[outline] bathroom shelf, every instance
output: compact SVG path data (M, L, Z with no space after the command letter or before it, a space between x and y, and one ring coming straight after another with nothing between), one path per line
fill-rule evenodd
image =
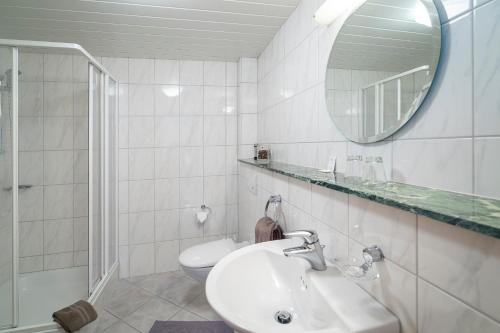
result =
M493 199L435 189L393 182L374 184L365 184L358 182L354 182L340 173L332 174L324 174L317 169L276 162L265 164L258 163L252 159L239 159L241 163L264 169L284 175L313 184L360 197L369 200L431 218L435 220L500 239L500 200Z

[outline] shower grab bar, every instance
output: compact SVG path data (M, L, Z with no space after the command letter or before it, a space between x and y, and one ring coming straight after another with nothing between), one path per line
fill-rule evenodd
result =
M26 185L18 185L18 189L21 190L25 190L29 189L33 187L33 185L28 184ZM10 187L6 187L2 190L9 192L10 191L12 191L12 186Z

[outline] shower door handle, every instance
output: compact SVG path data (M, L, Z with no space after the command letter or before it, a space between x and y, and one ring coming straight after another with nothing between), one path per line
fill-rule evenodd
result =
M22 185L18 185L18 189L21 190L25 190L29 189L33 187L33 185L28 184L24 184ZM12 191L12 187L13 186L4 188L4 191L8 191L6 192Z

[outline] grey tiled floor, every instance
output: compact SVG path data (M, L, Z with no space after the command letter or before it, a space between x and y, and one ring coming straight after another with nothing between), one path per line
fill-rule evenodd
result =
M219 316L212 310L206 299L204 287L181 272L172 272L170 273L158 274L124 280L118 280L110 282L97 305L98 319L83 329L83 333L148 333L155 320L199 321L212 320L220 320Z

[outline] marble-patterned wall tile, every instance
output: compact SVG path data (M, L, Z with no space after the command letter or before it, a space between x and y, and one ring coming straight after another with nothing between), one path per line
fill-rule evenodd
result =
M500 55L500 48L499 44L495 42L500 38L500 26L499 21L500 5L500 1L496 0L490 2L485 5L474 10L474 99L475 113L474 117L475 131L475 135L479 136L486 135L500 135L500 129L498 125L500 122L500 118L498 110L500 107L500 97L498 93L498 87L500 84L500 65L498 60Z
M129 181L129 212L153 211L155 202L154 199L154 180L142 180L138 181Z
M154 72L154 59L129 59L128 70L129 74L128 75L130 83L149 84L155 83L154 82L155 77Z
M155 101L155 90L154 86L149 85L129 84L128 88L129 90L129 116L153 116L155 113L154 105Z
M154 111L155 115L160 116L180 116L180 90L181 88L177 85L158 85L155 87L154 104Z
M180 82L183 86L184 84L191 85L203 85L203 62L199 61L180 61Z
M28 82L20 81L19 86L19 116L22 117L28 116L35 117L39 117L43 116L43 101L44 87L42 82Z
M500 182L500 175L498 171L500 168L500 157L498 153L500 146L500 138L495 138L476 138L474 141L474 180L475 188L474 192L479 195L492 197L496 198L500 198L500 189L498 185Z
M438 222L419 216L418 223L418 270L421 277L495 319L500 321L500 292L496 286L496 281L491 277L500 275L500 241L494 238Z
M340 192L332 191L323 187L312 185L311 210L311 215L326 225L335 229L341 233L346 234L348 233L349 214L349 195Z
M154 226L155 214L151 211L152 212L129 213L129 244L135 244L152 243L154 240Z
M179 239L179 223L180 219L179 214L179 209L173 209L169 210L157 210L155 213L155 242L173 240Z
M71 84L54 82L44 82L43 90L44 94L44 116L47 117L55 116L64 117L69 117L73 116L73 85Z
M398 317L401 324L402 333L413 333L417 332L417 277L410 272L387 260L381 263L375 265L380 275L378 279L371 281L359 283L360 285ZM350 238L349 243L349 257L360 259L363 246Z
M47 254L60 253L73 251L73 219L65 219L61 220L48 220L44 221L44 253Z
M43 160L44 182L45 185L65 184L73 184L74 178L74 154L73 150L69 150L65 151L45 151Z
M154 273L155 269L155 252L154 245L152 242L151 244L131 245L129 247L129 251L130 263L129 261L130 275L133 276L137 276L146 275Z
M44 219L61 219L66 218L73 217L73 184L69 185L49 185L44 187L43 201L44 201L43 209Z
M44 54L44 81L61 82L72 82L73 78L73 60L71 55L57 54Z
M153 148L145 148L141 149L128 149L128 178L131 180L139 180L154 179L155 156Z
M492 333L500 331L500 324L494 321L447 294L423 280L419 278L418 285L418 299L419 311L418 325L420 333L433 333L437 332L444 333L462 333L477 332Z
M49 254L44 256L44 270L50 270L68 268L73 266L74 261L74 257L73 252L65 252L67 253L63 253Z
M43 237L40 236L43 235L43 221L37 221L33 222L24 222L19 224L19 253L20 257L31 257L36 256L43 255Z
M170 209L179 208L179 179L161 179L155 180L155 210L165 210Z
M394 262L413 273L416 273L417 231L417 218L415 214L379 204L351 195L349 198L349 236L364 246L378 245L382 250L386 258Z
M155 84L179 84L179 74L180 76L179 67L179 61L175 60L155 59Z
M472 139L441 139L439 140L403 140L395 141L393 145L393 180L405 183L467 193L472 193Z
M219 61L204 61L204 85L209 86L222 86L222 87L226 85L226 63Z
M155 257L156 259L155 272L159 273L166 272L175 271L179 269L179 263L178 259L179 253L179 240L172 240L174 241L159 242L155 244Z

